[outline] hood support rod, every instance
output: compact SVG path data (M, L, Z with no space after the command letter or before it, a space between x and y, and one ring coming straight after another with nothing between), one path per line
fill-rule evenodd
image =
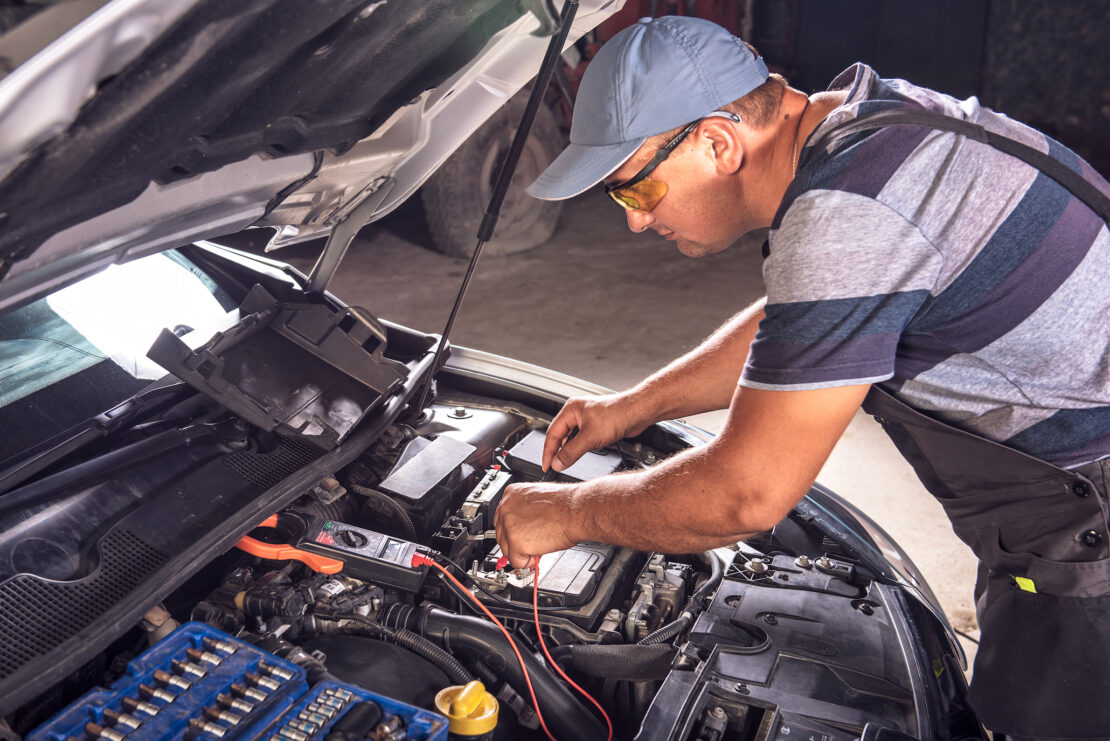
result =
M437 346L431 372L411 412L416 415L421 414L426 403L434 375L440 368L448 342L449 336L485 244L492 238L505 196L522 153L536 114L560 56L578 7L578 0L566 0L561 13L558 32L552 37L532 89L521 120L503 164L477 235L477 243L448 320Z

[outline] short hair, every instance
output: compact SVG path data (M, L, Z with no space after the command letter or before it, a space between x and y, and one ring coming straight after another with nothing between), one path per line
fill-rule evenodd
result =
M754 129L762 129L773 123L777 116L787 84L786 78L776 73L771 73L766 81L748 94L732 102L722 106L722 109L738 114L747 125Z

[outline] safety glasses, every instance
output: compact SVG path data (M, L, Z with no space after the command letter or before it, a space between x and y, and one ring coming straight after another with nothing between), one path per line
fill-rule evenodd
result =
M658 149L650 161L631 178L621 183L605 186L606 193L625 209L646 213L654 209L668 191L666 183L648 177L693 130L705 119L715 117L724 117L736 123L742 121L739 115L725 111L715 111L702 118L695 120L682 129L678 134Z

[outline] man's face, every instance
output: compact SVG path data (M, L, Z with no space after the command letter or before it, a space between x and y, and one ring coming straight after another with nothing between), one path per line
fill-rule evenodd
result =
M687 256L696 257L721 251L754 226L746 226L747 216L734 178L722 176L713 155L712 141L699 135L700 125L662 162L650 174L649 179L667 184L666 195L648 212L629 210L624 211L630 228L634 233L652 229L665 238L675 242L679 250ZM607 184L622 183L634 177L654 156L660 145L659 141L648 141L606 180Z

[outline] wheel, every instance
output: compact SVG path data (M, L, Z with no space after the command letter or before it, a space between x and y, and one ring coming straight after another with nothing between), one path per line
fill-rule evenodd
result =
M487 208L505 156L508 151L527 102L527 89L516 96L469 137L423 186L422 197L426 222L437 250L445 255L469 258L475 249L478 229ZM485 254L506 255L530 249L546 242L553 234L562 206L561 202L541 201L528 195L524 189L539 175L561 150L562 138L552 113L544 104L538 111L504 201L493 237L484 249Z

